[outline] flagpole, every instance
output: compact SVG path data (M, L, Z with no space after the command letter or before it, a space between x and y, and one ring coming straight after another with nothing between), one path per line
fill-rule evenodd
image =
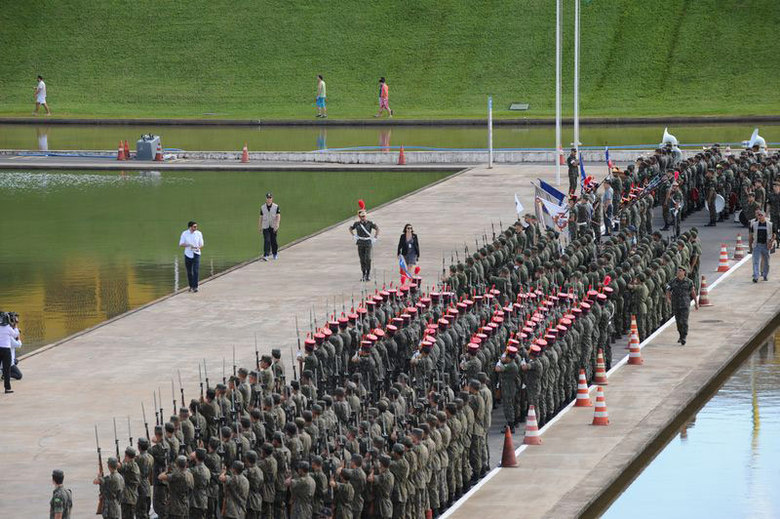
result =
M561 162L563 158L563 152L561 142L561 71L562 67L561 60L562 55L561 46L561 25L562 21L561 4L561 0L556 0L556 73L555 96L556 94L555 107L556 111L555 120L555 136L556 158L556 184L560 186L561 180Z
M575 0L575 23L574 62L574 109L573 118L574 146L577 150L578 157L579 155L579 147L580 143L579 134L579 72L580 50L580 0Z
M488 167L490 170L493 166L493 134L492 111L493 103L492 96L488 96Z

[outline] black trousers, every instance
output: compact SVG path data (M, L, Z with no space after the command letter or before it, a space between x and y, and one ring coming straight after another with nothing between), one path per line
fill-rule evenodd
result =
M11 385L10 381L11 377L10 375L11 365L11 348L0 348L0 363L2 363L2 373L4 385L4 390L11 390Z
M199 271L200 255L195 253L192 258L185 256L185 265L187 274L188 284L190 288L194 289L198 288Z
M369 241L366 246L359 242L357 247L361 266L361 270L364 277L369 277L371 269L371 258L372 246Z
M271 227L263 229L264 245L264 256L268 256L271 254L276 255L278 252L278 248L277 237L278 231L276 231Z

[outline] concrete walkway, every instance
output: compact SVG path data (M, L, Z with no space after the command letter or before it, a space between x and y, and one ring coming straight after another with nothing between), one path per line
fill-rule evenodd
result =
M466 518L480 515L485 517L568 518L580 517L663 432L674 427L674 420L766 325L777 326L780 315L780 284L775 280L753 284L751 280L752 267L750 260L719 282L709 296L714 306L691 312L690 333L687 344L683 347L676 343L678 335L673 323L648 341L642 352L643 366L622 366L611 373L605 391L610 423L607 427L592 426L593 408L571 408L544 428L541 446L520 447L517 468L495 469L493 475L445 517ZM595 401L595 391L591 390L591 400Z
M222 358L231 372L232 347L236 347L239 365L250 366L254 363L254 336L256 332L261 352L268 353L272 347L281 347L288 365L295 342L294 317L297 313L302 327L308 328L308 311L313 305L321 325L325 304L359 295L362 288L374 289L374 283L361 284L356 249L347 233L348 222L284 250L277 261L253 263L203 284L199 294L183 293L102 326L24 361L24 380L15 384L14 395L0 395L0 517L43 517L47 512L51 470L57 466L66 472L66 485L74 490L76 518L93 514L97 490L90 484L97 468L93 427L97 423L105 456L113 452L113 417L117 417L122 450L127 443L127 416L131 416L133 437L142 435L141 400L146 407L148 419L153 423L152 391L161 387L166 418L172 413L171 379L176 379L176 395L179 399L177 370L181 370L187 400L197 396L199 362L206 358L211 383L222 377ZM506 225L515 219L513 195L515 191L527 206L532 206L531 178L552 176L552 167L525 167L476 168L372 212L369 207L369 218L381 227L381 238L374 252L374 263L380 283L384 272L389 280L397 278L396 245L404 223L411 222L420 236L422 273L426 281L437 282L444 252L448 265L452 249L463 250L464 242L473 245L475 236L490 231L490 221Z
M90 483L96 470L93 426L97 423L105 456L113 451L112 417L117 417L121 448L127 444L126 417L131 416L133 437L143 434L140 405L143 400L148 418L153 426L152 391L161 388L166 417L171 414L171 379L175 379L178 398L178 369L181 373L187 400L197 396L198 363L206 358L211 383L222 377L222 358L231 372L232 349L235 344L239 366L254 364L254 336L257 332L261 353L280 346L288 365L295 340L294 316L297 312L302 328L308 327L308 314L313 305L321 323L325 304L359 295L366 285L358 282L360 266L345 223L284 250L276 262L251 264L203 284L199 294L180 294L118 319L23 361L24 380L15 384L16 394L0 397L0 517L39 517L45 515L50 494L50 472L55 467L66 471L66 485L75 491L75 518L93 514L97 492ZM444 255L449 265L451 250L474 244L474 237L490 232L490 222L507 224L515 219L513 193L529 208L532 204L532 179L553 179L554 166L503 166L492 169L475 168L370 213L383 232L373 258L380 281L384 272L389 280L396 277L395 246L404 223L414 223L422 245L421 268L426 281L436 282ZM544 451L552 455L539 463L558 463L560 451L545 446ZM716 258L715 252L705 247L705 256ZM600 432L620 435L615 427ZM760 285L752 290L766 290L771 285ZM730 228L718 226L719 232L732 232ZM501 454L491 446L494 460ZM723 311L722 306L706 312Z

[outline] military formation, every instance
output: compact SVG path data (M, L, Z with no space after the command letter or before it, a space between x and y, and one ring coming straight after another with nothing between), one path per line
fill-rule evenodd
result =
M358 303L331 310L324 323L314 324L293 355L292 374L285 366L281 348L262 356L257 350L253 367L233 366L231 375L215 381L202 366L199 398L172 397L177 413L165 416L161 394L155 403L155 426L123 452L108 459L109 473L94 479L100 490L103 518L147 518L152 510L160 518L421 518L440 514L487 473L492 463L488 445L494 406L503 409L503 424L514 431L533 404L541 427L575 398L580 370L591 382L600 350L609 370L613 344L628 334L633 315L642 340L672 315L682 302L665 297L680 268L690 283L698 283L701 250L695 228L670 241L652 229L651 209L667 200L665 189L677 189L685 202L683 214L696 209L694 192L711 170L726 176L717 146L683 163L663 149L624 172L614 171L609 182L615 193L617 225L604 237L591 216L564 244L555 230L543 230L529 214L448 268L437 287L427 291L418 277L400 286L385 286L362 294ZM748 151L734 161L737 179L756 169L774 179L777 161Z

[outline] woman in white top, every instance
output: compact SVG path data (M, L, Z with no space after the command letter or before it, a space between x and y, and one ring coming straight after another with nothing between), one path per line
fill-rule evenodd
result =
M20 337L19 331L16 327L17 319L16 314L10 313L4 313L0 319L0 363L2 363L2 372L5 392L6 394L13 393L10 381L11 378L10 373L12 362L12 353L14 349L21 347L22 343Z

